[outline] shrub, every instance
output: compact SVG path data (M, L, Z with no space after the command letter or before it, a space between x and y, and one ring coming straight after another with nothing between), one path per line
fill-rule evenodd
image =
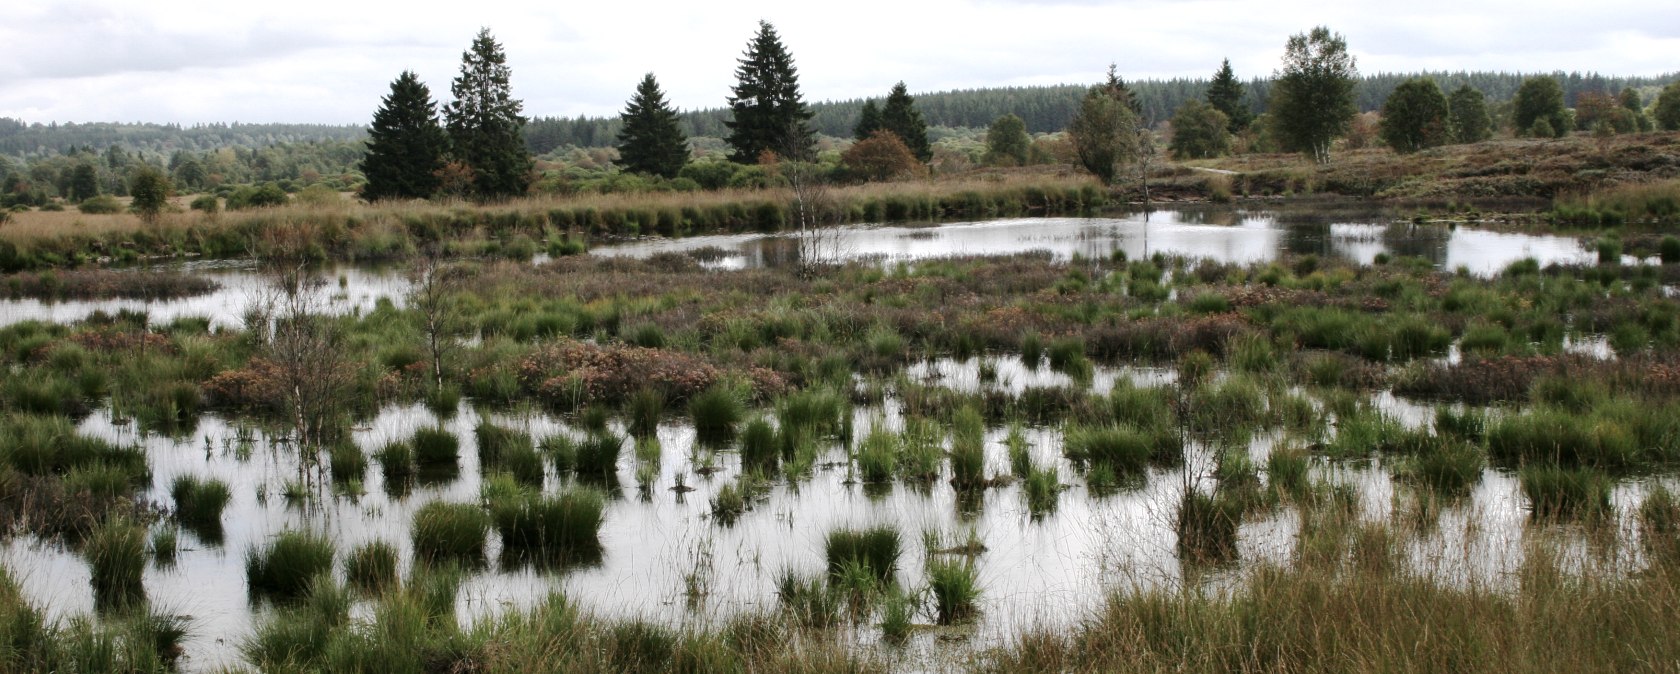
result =
M77 207L79 211L85 214L114 214L122 211L122 205L116 198L109 195L99 195L83 200Z
M485 539L489 528L489 518L477 505L434 501L422 507L414 514L411 533L415 554L419 557L430 561L455 559L472 562L482 560L484 556Z
M253 546L247 550L245 558L248 587L254 595L282 599L293 599L303 596L311 583L317 576L331 572L334 550L332 543L320 535L304 531L288 530L280 533L265 546Z

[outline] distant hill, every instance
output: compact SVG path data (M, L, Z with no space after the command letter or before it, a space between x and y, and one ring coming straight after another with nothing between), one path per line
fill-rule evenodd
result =
M179 151L198 153L224 148L256 149L278 145L319 142L352 143L365 139L366 129L360 125L283 124L207 124L184 127L172 124L124 123L29 123L0 117L0 155L24 158L71 154L81 150L99 152L113 146L163 159ZM989 88L918 94L915 101L931 126L981 128L1008 112L1022 117L1031 133L1052 132L1064 129L1088 85ZM615 143L619 120L615 117L535 118L526 129L527 144L538 155L564 146L601 147ZM1166 119L1184 102L1204 95L1206 79L1141 80L1129 84L1150 122ZM1642 91L1648 104L1663 85L1680 79L1680 72L1654 77L1624 77L1562 72L1551 74L1561 81L1569 105L1579 93L1591 91L1617 92L1628 86ZM1527 73L1458 72L1428 74L1447 91L1466 83L1484 92L1494 103L1511 99ZM839 137L849 136L864 100L813 103L814 123L819 133ZM1375 110L1400 82L1416 75L1380 73L1361 77L1355 92L1362 110ZM684 112L681 116L690 136L726 136L726 109L720 108ZM1271 85L1270 79L1253 79L1247 84L1251 107L1261 113Z

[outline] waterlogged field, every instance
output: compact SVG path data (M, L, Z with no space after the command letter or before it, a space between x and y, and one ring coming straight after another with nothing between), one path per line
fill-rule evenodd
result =
M942 226L845 228L805 238L742 236L628 243L582 256L383 269L247 266L171 269L118 297L108 277L15 278L0 309L0 516L9 534L1 550L0 661L12 669L338 671L913 670L1422 669L1476 661L1497 669L1622 668L1673 660L1680 508L1671 495L1680 447L1680 310L1668 296L1673 268L1567 238L1269 213L1182 211L1114 219L993 221Z

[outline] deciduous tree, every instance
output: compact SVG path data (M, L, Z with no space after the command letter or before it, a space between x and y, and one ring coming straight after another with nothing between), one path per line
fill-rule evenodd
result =
M1031 143L1023 120L1011 112L998 118L988 127L986 138L987 150L985 156L986 163L992 165L1025 165L1028 161Z
M1384 142L1397 152L1405 154L1445 144L1449 135L1449 105L1446 97L1433 79L1421 77L1408 80L1399 85L1383 104L1380 135Z
M367 181L361 196L370 201L386 199L426 199L438 192L437 170L442 167L449 140L439 123L435 103L427 86L411 71L403 71L391 85L391 90L374 114L367 143L367 153L360 163L360 168Z
M623 127L618 136L620 158L618 162L625 170L670 178L675 178L689 159L689 149L676 112L670 108L653 74L648 72L637 88L635 94L621 115Z
M920 164L909 148L891 130L879 129L867 139L855 143L842 154L841 161L849 172L866 180L879 181L907 175L917 170Z
M1556 79L1548 76L1528 78L1519 88L1513 103L1512 120L1516 135L1530 135L1560 137L1570 129L1569 119L1564 108L1562 88ZM1539 121L1546 121L1545 134L1535 133Z
M1175 158L1186 159L1217 157L1230 151L1231 135L1229 131L1229 121L1225 114L1211 104L1192 99L1179 108L1172 118L1173 133L1169 148Z
M1660 129L1669 131L1680 130L1680 81L1668 85L1662 90L1654 107L1652 116Z
M160 171L148 165L136 170L130 180L129 191L132 198L131 208L147 223L155 223L167 205L172 189L169 179Z
M453 157L471 167L473 174L473 194L480 199L498 199L525 194L531 181L533 161L521 135L526 119L522 115L522 102L512 97L510 82L511 72L502 49L487 29L481 29L468 51L464 52L461 73L452 83L452 93L456 99L444 109Z
M1078 111L1067 130L1080 164L1107 185L1113 185L1122 167L1136 158L1137 151L1137 117L1125 100L1114 95L1112 89L1104 86L1091 88L1084 98Z
M1492 136L1492 121L1487 108L1484 94L1467 83L1452 93L1448 100L1449 112L1449 124L1453 141L1459 143L1473 143L1485 140Z
M1356 60L1347 51L1345 38L1320 25L1307 33L1291 36L1287 42L1282 66L1275 76L1271 106L1275 128L1287 148L1305 153L1320 163L1328 163L1332 141L1344 133L1357 111L1354 100L1354 79L1357 75Z
M758 32L749 44L736 69L737 82L728 100L731 116L725 123L729 130L727 141L731 148L730 161L746 164L756 163L767 152L780 157L802 160L810 158L815 150L815 132L808 126L813 114L807 107L798 88L797 71L790 55L771 24L760 20Z

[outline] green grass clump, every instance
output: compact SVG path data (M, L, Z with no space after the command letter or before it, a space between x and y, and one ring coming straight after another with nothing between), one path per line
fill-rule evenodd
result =
M143 575L146 559L147 539L144 527L121 518L112 518L94 530L85 543L83 554L89 564L96 603L103 607L123 607L137 604L144 599Z
M1661 240L1659 244L1659 253L1662 264L1666 265L1671 264L1680 263L1680 239L1672 235L1665 235Z
M1024 430L1020 424L1012 424L1005 439L1005 444L1013 477L1025 479L1032 467L1032 461L1029 442L1026 438Z
M898 473L903 479L923 482L931 482L939 477L944 459L942 444L943 429L932 420L920 417L909 417L904 420L904 430L901 437L900 452L897 458Z
M1195 563L1222 563L1235 557L1237 550L1237 532L1241 517L1241 506L1236 500L1220 494L1208 494L1189 488L1181 499L1176 519L1177 548L1180 558Z
M535 447L528 444L514 444L504 449L499 468L512 476L523 484L540 487L545 477L543 461Z
M1285 448L1281 447L1273 450L1267 458L1266 473L1269 487L1275 491L1298 498L1306 494L1310 487L1308 479L1309 457L1305 451L1294 447Z
M617 479L618 463L624 442L623 438L610 432L589 433L582 441L575 444L574 463L575 469L579 477L597 481L612 482Z
M189 475L182 475L175 478L171 484L170 493L176 507L175 512L177 521L191 529L220 529L222 512L231 499L231 490L226 482L213 478L202 479Z
M387 483L399 483L412 477L415 471L415 464L412 446L406 442L392 442L386 444L374 454L374 459L380 464L382 473Z
M771 475L778 469L781 456L781 451L776 431L768 421L762 418L755 418L747 423L742 430L740 440L740 450L743 469L760 471Z
M416 430L408 444L412 447L415 463L422 468L431 468L456 465L459 455L459 439L452 432L440 427L423 427Z
M1433 443L1403 464L1397 474L1439 494L1451 496L1464 496L1481 480L1485 466L1484 454L1476 447L1461 440L1448 440Z
M282 600L296 599L303 596L315 577L331 572L335 553L333 543L321 535L297 530L286 530L277 535L264 546L252 546L246 551L245 562L248 587L253 595Z
M896 569L901 547L901 537L898 531L890 526L879 526L867 529L838 529L830 531L825 540L825 555L829 574L839 574L847 564L856 564L866 569L882 582L890 582Z
M896 434L876 426L862 441L855 457L857 468L863 483L884 483L892 480L897 471L897 460L903 444L902 439Z
M934 558L928 561L926 567L928 587L934 602L936 622L944 626L968 621L978 614L978 601L980 594L977 574L972 561L966 559L958 560Z
M744 406L736 392L726 387L714 387L695 395L689 402L688 411L695 428L697 436L702 442L710 444L726 443L734 438L736 427L745 415Z
M343 483L362 479L365 474L368 461L366 456L358 445L347 441L334 444L329 451L329 462L332 480L336 483Z
M1593 468L1572 468L1543 465L1524 465L1518 471L1519 484L1522 492L1529 500L1535 518L1546 519L1599 516L1611 511L1612 482L1608 476Z
M1487 431L1487 448L1489 456L1498 464L1508 466L1539 463L1568 467L1590 467L1602 470L1615 470L1633 466L1639 461L1641 448L1636 434L1619 420L1591 415L1579 415L1555 408L1537 408L1525 413L1504 416L1492 425Z
M1028 370L1036 370L1043 357L1043 346L1042 339L1037 333L1029 333L1021 338L1021 355L1023 363Z
M984 437L985 429L984 420L978 410L965 406L957 412L952 421L950 462L952 471L952 483L959 488L972 488L981 486L986 482L985 469Z
M599 533L604 521L605 497L600 491L588 488L577 488L551 496L530 492L514 497L503 497L492 500L490 507L492 520L506 550L518 553L538 553L548 556L576 557L598 552L600 548Z
M839 593L830 591L829 586L821 576L802 576L791 570L784 570L777 578L777 601L796 623L806 627L820 629L830 627L840 622L842 599Z
M346 555L343 565L346 579L350 585L367 591L376 593L393 586L398 582L398 549L391 543L381 540L374 540L357 546Z
M1064 432L1064 455L1077 463L1104 464L1121 476L1141 475L1151 462L1174 463L1182 457L1182 443L1177 436L1169 431L1144 431L1128 426L1090 426L1070 424Z
M628 430L632 436L639 438L652 436L657 432L658 424L662 417L666 406L666 397L660 390L652 388L642 388L632 394L626 403L626 411Z
M879 625L883 639L890 643L901 644L907 640L911 632L917 603L903 591L895 590L887 593L881 609L881 621Z
M493 424L487 419L481 419L474 431L481 469L487 470L501 467L504 456L513 451L532 446L532 441L528 434Z
M1034 467L1030 467L1024 480L1024 489L1030 514L1035 518L1040 518L1056 510L1060 492L1062 487L1057 468L1053 466L1047 467ZM1101 491L1105 488L1099 485L1094 490Z
M447 560L480 561L484 558L484 550L490 519L481 508L472 504L435 501L424 505L414 514L411 535L416 556L429 561Z
M1667 488L1659 484L1652 487L1647 493L1638 510L1638 520L1642 546L1655 563L1671 568L1680 560L1680 503Z

